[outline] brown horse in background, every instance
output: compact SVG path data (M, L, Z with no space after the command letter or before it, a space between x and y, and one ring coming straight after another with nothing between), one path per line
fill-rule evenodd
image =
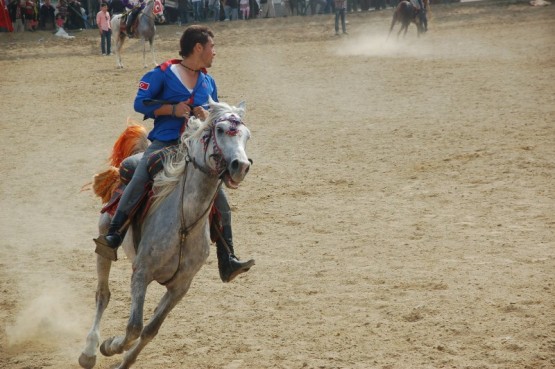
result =
M412 23L416 24L417 30L417 36L420 37L421 33L425 32L425 26L422 21L421 12L425 12L425 9L420 9L407 0L402 0L397 6L394 12L388 36L388 39L396 23L399 22L401 23L401 27L397 35L398 39L404 29L404 36L406 36L408 30L408 26ZM424 7L428 6L427 5L427 1L424 2Z

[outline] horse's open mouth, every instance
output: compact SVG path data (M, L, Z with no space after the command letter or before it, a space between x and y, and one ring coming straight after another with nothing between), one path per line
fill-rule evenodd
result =
M227 171L223 174L222 178L226 186L227 187L231 189L236 189L239 187L239 183L234 181L231 177L228 171Z

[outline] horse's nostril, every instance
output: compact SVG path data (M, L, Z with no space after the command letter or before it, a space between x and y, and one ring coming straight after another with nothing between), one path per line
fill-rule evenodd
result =
M231 169L234 171L238 170L239 166L239 161L237 160L233 160L231 164Z

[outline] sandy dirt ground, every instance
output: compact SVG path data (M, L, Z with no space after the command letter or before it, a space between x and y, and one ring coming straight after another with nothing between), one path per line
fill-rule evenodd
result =
M218 52L211 73L217 79L221 100L234 104L247 100L247 122L253 134L248 150L255 163L244 184L231 194L237 255L257 259L253 270L229 284L220 283L214 249L184 300L173 310L155 339L142 352L134 368L151 369L188 368L285 368L289 369L374 368L507 368L546 369L555 367L555 6L533 7L526 3L485 2L433 6L428 35L417 40L414 25L405 39L386 41L392 10L347 14L349 36L334 37L332 16L296 17L213 24ZM124 70L116 70L114 57L100 57L98 31L86 29L68 41L48 33L0 34L0 143L2 150L0 193L0 367L8 369L75 368L93 318L96 281L94 246L100 201L84 185L105 166L112 145L129 118L142 121L131 105L142 73L142 46L135 39L124 49ZM130 262L124 259L113 265L111 279L112 299L102 323L102 338L124 333L129 311ZM156 40L158 62L176 57L181 26L161 26ZM149 318L165 288L153 283L148 290L145 318ZM115 368L121 358L99 356L96 368Z

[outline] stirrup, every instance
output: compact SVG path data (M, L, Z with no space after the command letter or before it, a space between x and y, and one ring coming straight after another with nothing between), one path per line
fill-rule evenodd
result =
M108 259L113 261L117 261L117 248L114 248L110 247L105 239L105 236L100 236L97 238L92 240L94 241L96 245L95 252L96 253Z

